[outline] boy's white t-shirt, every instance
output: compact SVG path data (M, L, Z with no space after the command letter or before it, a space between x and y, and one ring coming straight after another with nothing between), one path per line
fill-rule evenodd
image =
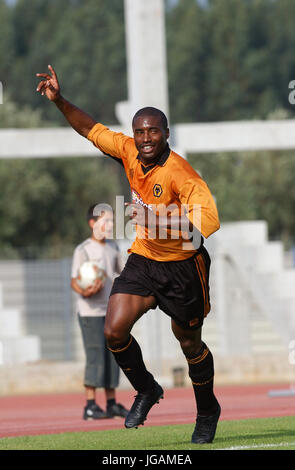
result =
M98 242L91 238L90 237L76 247L74 251L72 265L72 270L71 274L72 278L77 278L79 273L80 266L86 261L97 261L105 271L107 276L102 289L96 294L90 297L83 297L82 295L75 293L77 298L76 305L76 312L80 314L80 316L87 316L96 317L105 316L109 297L114 280L123 269L123 261L117 243L112 240L105 240L104 243Z

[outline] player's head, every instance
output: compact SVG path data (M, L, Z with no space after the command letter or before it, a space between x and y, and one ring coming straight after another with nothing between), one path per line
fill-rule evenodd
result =
M135 114L132 121L132 126L134 129L135 122L138 117L147 116L156 116L160 119L163 129L168 129L168 121L166 116L160 109L152 107L145 107L140 109L135 113Z
M99 204L94 204L89 207L87 213L87 218L89 226L93 232L93 236L97 239L100 240L107 238L113 238L113 212L112 207L108 204L101 203Z
M135 144L143 163L155 162L163 152L166 147L169 136L169 131L167 118L161 110L153 107L145 107L136 112L133 118L132 123Z

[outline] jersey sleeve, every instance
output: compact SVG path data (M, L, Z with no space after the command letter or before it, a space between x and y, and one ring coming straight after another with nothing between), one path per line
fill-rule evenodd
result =
M206 239L220 228L219 216L215 202L209 188L203 179L197 174L195 176L191 176L179 186L179 197L181 204L185 205L186 214L190 221L201 233Z
M91 129L86 139L90 140L102 153L123 161L123 163L127 159L128 155L135 147L133 138L127 136L122 133L112 131L108 128L102 124L98 123Z

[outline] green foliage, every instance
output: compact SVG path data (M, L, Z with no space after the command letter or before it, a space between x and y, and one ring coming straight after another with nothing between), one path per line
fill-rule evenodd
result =
M72 246L80 242L90 234L86 218L86 213L89 206L94 203L105 202L114 206L115 199L114 194L120 192L121 178L119 165L114 162L105 162L103 158L64 158L58 159L22 160L18 159L8 160L0 160L0 184L1 188L0 209L0 248L5 251L12 246L23 255L29 253L28 248L33 247L44 248L49 246L58 248L63 245ZM42 252L38 252L36 256L42 256ZM26 246L26 253L22 248Z
M64 245L73 246L89 235L89 231L85 216L88 207L94 202L107 202L114 206L115 194L124 194L125 179L120 166L116 163L99 157L93 158L20 159L0 160L0 185L1 189L0 208L0 248L2 255L13 256L42 256L42 251L47 247L52 247L54 255L62 255L58 249ZM0 128L19 127L23 128L48 126L48 122L44 120L40 109L33 110L27 105L22 107L14 102L5 94L4 104L0 106ZM38 247L36 251L30 247Z
M295 190L294 186L295 160L293 152L272 152L265 151L259 152L226 153L190 156L189 160L193 167L204 177L216 198L220 217L223 222L245 220L264 220L268 221L269 234L272 239L282 239L288 248L295 240L295 219L289 215L294 212L295 202Z
M37 83L36 72L47 72L48 63L55 67L63 87L63 93L79 107L84 108L98 120L115 124L114 104L126 98L126 73L124 35L123 0L54 0L31 0L29 9L27 0L18 0L15 7L11 9L13 37L13 48L15 57L11 71L1 67L0 74L4 81L13 100L23 105L30 103L33 108L42 109L47 119L65 126L65 120L59 113L35 92Z
M50 127L52 124L44 119L41 109L33 109L27 104L22 106L12 101L6 92L4 90L3 97L3 103L0 107L0 128L27 128Z
M293 115L294 109L288 102L288 83L295 77L295 57L293 52L295 45L294 26L295 4L293 0L211 0L207 2L199 2L195 0L167 1L166 23L171 122L189 122L260 118L264 119L272 111L278 108L288 109ZM58 72L65 96L99 120L109 123L117 123L114 108L117 102L126 99L126 68L123 0L30 0L30 9L27 0L17 0L14 6L8 7L4 0L0 0L0 79L14 102L42 110L46 121L66 125L62 116L35 92L37 81L34 76L37 71L47 71L47 65L52 64Z
M171 117L173 122L218 121L259 118L265 119L270 112L279 108L285 108L294 113L294 109L288 104L288 84L295 75L293 20L295 12L295 3L291 0L209 0L206 8L194 0L182 0L167 11L167 37Z
M206 110L204 89L206 85L206 59L208 55L208 45L206 37L206 17L205 13L197 4L194 0L182 0L179 4L177 8L171 10L167 16L167 44L169 87L171 114L171 122L192 122L206 120Z
M0 0L0 32L1 30L0 39L0 79L4 87L8 84L8 79L12 70L15 54L13 42L14 32L12 21L12 16L11 12L6 3L5 0Z

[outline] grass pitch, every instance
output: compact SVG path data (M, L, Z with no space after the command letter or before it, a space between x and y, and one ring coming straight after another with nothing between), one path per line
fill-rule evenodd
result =
M147 426L129 430L125 429L104 431L65 433L33 436L10 437L0 439L0 451L5 450L135 450L155 450L159 451L166 450L274 450L295 450L295 416L260 419L253 419L219 422L214 443L209 445L193 445L190 441L194 426L193 424L154 427Z

